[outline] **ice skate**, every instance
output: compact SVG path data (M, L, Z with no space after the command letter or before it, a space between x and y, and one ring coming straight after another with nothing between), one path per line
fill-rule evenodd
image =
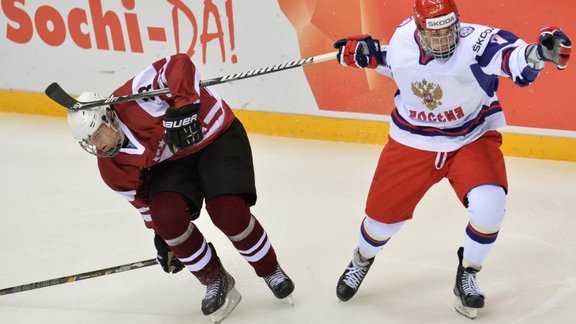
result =
M340 278L339 278L336 292L337 296L340 300L345 302L349 300L355 295L359 288L367 273L374 261L374 258L363 260L359 252L359 248L356 248L353 253L353 258Z
M293 300L291 295L295 287L293 282L286 274L279 265L278 265L274 272L268 276L264 277L265 282L273 293L276 298L281 299L286 299L293 306Z
M206 296L202 301L202 305L201 309L204 315L211 317L213 323L220 323L234 310L241 300L241 296L234 286L235 284L234 278L224 270L221 276L209 284L207 285Z
M471 319L475 319L477 317L479 309L484 307L484 295L480 290L476 282L476 275L479 270L471 268L464 268L462 265L463 253L463 249L461 246L458 251L459 262L455 284L453 291L456 296L456 299L454 307L457 312Z

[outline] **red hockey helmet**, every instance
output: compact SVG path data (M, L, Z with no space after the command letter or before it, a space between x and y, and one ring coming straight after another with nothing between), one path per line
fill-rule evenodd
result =
M416 23L420 40L425 50L429 52L436 58L446 58L452 55L459 41L459 14L454 0L416 0L413 9L413 17Z

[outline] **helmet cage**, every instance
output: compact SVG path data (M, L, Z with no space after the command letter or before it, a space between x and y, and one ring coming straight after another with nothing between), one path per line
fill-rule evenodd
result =
M124 134L121 129L118 117L115 111L114 111L109 104L85 109L68 109L68 122L74 137L79 143L84 150L93 155L104 157L109 157L113 156L119 152L122 146L124 139ZM116 142L113 148L103 152L98 150L96 146L92 143L92 139L96 133L105 131L114 138ZM85 91L77 98L78 101L85 102L103 99L105 98L93 92ZM108 132L108 127L112 131ZM109 138L107 143L111 143ZM106 129L102 126L107 126ZM105 146L112 146L107 144Z
M421 44L424 50L430 54L435 58L439 59L449 58L454 52L459 42L460 24L457 22L448 27L440 29L417 29L417 33Z
M104 107L98 107L94 109L105 109L104 113L101 114L100 119L100 124L93 133L86 138L80 139L79 142L80 146L87 152L93 155L100 157L111 157L115 155L119 152L121 148L123 143L123 139L122 132L119 126L117 119L117 115L115 111L108 106ZM115 146L108 150L104 152L98 151L97 147L92 143L91 139L96 132L101 131L103 126L109 127L113 132L117 134L118 141Z

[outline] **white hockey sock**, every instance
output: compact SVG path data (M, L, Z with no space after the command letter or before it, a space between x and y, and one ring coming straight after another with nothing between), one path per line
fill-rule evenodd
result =
M393 224L388 224L377 221L366 216L361 225L359 242L359 251L362 256L368 259L375 257L378 252L379 252L392 236L400 230L404 223L405 222L401 222Z
M464 241L464 255L463 266L475 268L479 270L495 242L499 232L505 213L505 207L506 195L502 187L494 185L484 185L473 188L467 195L469 204L468 209L470 221L466 229L466 233Z

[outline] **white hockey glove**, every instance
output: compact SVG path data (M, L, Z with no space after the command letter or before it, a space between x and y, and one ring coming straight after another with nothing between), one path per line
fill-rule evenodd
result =
M570 55L572 44L567 35L558 27L546 27L541 29L538 43L537 52L538 56L541 60L553 62L560 71L567 67Z

